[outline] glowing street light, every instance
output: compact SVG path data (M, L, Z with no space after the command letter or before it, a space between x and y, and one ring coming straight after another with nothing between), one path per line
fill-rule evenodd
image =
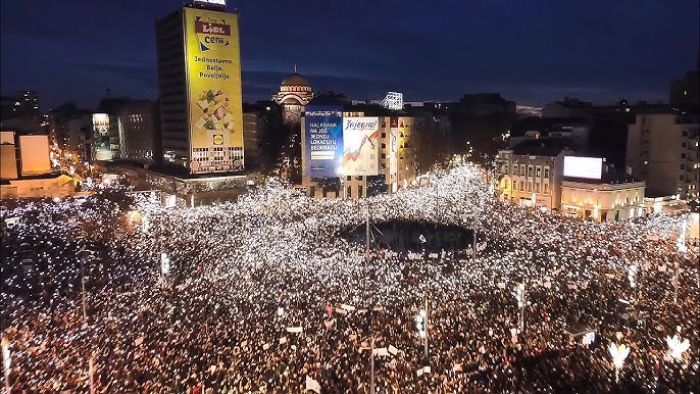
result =
M619 371L624 367L624 363L630 352L630 348L623 344L618 346L613 341L609 346L609 351L613 360L613 364L615 368L616 383L619 381Z
M683 340L677 335L672 336L674 337L667 336L666 340L669 350L669 356L677 361L681 360L683 353L688 350L690 344L688 339Z
M520 308L520 313L519 324L521 334L524 330L524 313L526 300L525 289L525 283L518 283L515 288L515 295L518 307Z

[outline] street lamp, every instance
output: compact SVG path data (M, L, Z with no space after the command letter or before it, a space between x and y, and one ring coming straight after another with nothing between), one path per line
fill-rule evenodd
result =
M519 324L521 334L524 330L524 323L525 317L524 315L526 299L525 290L525 283L517 283L515 290L515 295L518 306L520 309L520 313Z
M613 360L613 364L615 368L616 383L619 381L619 371L623 368L625 360L628 356L630 352L630 348L623 344L618 346L614 342L609 344L609 351Z
M684 352L689 348L690 344L688 339L683 340L677 335L672 336L674 337L667 336L666 340L669 350L669 354L673 359L677 361L681 359Z

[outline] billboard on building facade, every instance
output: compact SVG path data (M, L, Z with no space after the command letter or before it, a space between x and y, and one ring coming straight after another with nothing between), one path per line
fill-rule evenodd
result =
M371 176L379 174L379 138L380 134L378 117L345 117L343 120L343 142L344 146L343 163L343 174L355 176Z
M398 141L399 137L398 122L398 117L390 117L389 153L389 172L392 179L392 183L396 181L397 172L398 168Z
M240 55L237 14L192 8L184 8L185 25L187 90L189 111L189 139L191 152L190 163L190 170L193 174L240 171L244 169L241 75Z
M308 105L305 110L305 144L306 148L305 155L305 166L306 174L313 178L323 178L336 177L340 175L339 171L342 164L343 146L343 124L342 107L338 106L318 105Z
M602 175L602 158L588 157L564 156L564 169L563 173L564 177L591 179L601 179Z

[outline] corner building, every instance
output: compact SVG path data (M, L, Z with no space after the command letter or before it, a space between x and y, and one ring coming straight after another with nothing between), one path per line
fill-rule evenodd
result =
M163 163L183 169L188 174L202 174L225 173L242 171L244 167L242 101L240 52L237 14L198 5L185 7L167 16L156 23L158 80L160 96L160 122Z

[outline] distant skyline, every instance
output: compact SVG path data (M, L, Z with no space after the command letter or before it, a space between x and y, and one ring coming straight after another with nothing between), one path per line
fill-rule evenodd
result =
M505 0L436 1L378 0L331 1L229 0L229 10L239 10L242 59L244 102L267 99L278 90L281 80L297 66L300 73L308 78L316 92L332 90L360 100L381 98L387 90L403 92L406 101L435 100L457 100L465 93L496 92L522 105L538 106L568 96L606 104L625 97L628 101L667 101L669 83L698 64L699 1L695 0L654 1L642 0L567 2L544 0L517 2ZM154 22L180 7L181 0L119 1L95 1L3 0L0 4L0 84L3 95L26 89L39 91L43 111L69 100L93 109L110 88L112 96L154 99L158 98Z

